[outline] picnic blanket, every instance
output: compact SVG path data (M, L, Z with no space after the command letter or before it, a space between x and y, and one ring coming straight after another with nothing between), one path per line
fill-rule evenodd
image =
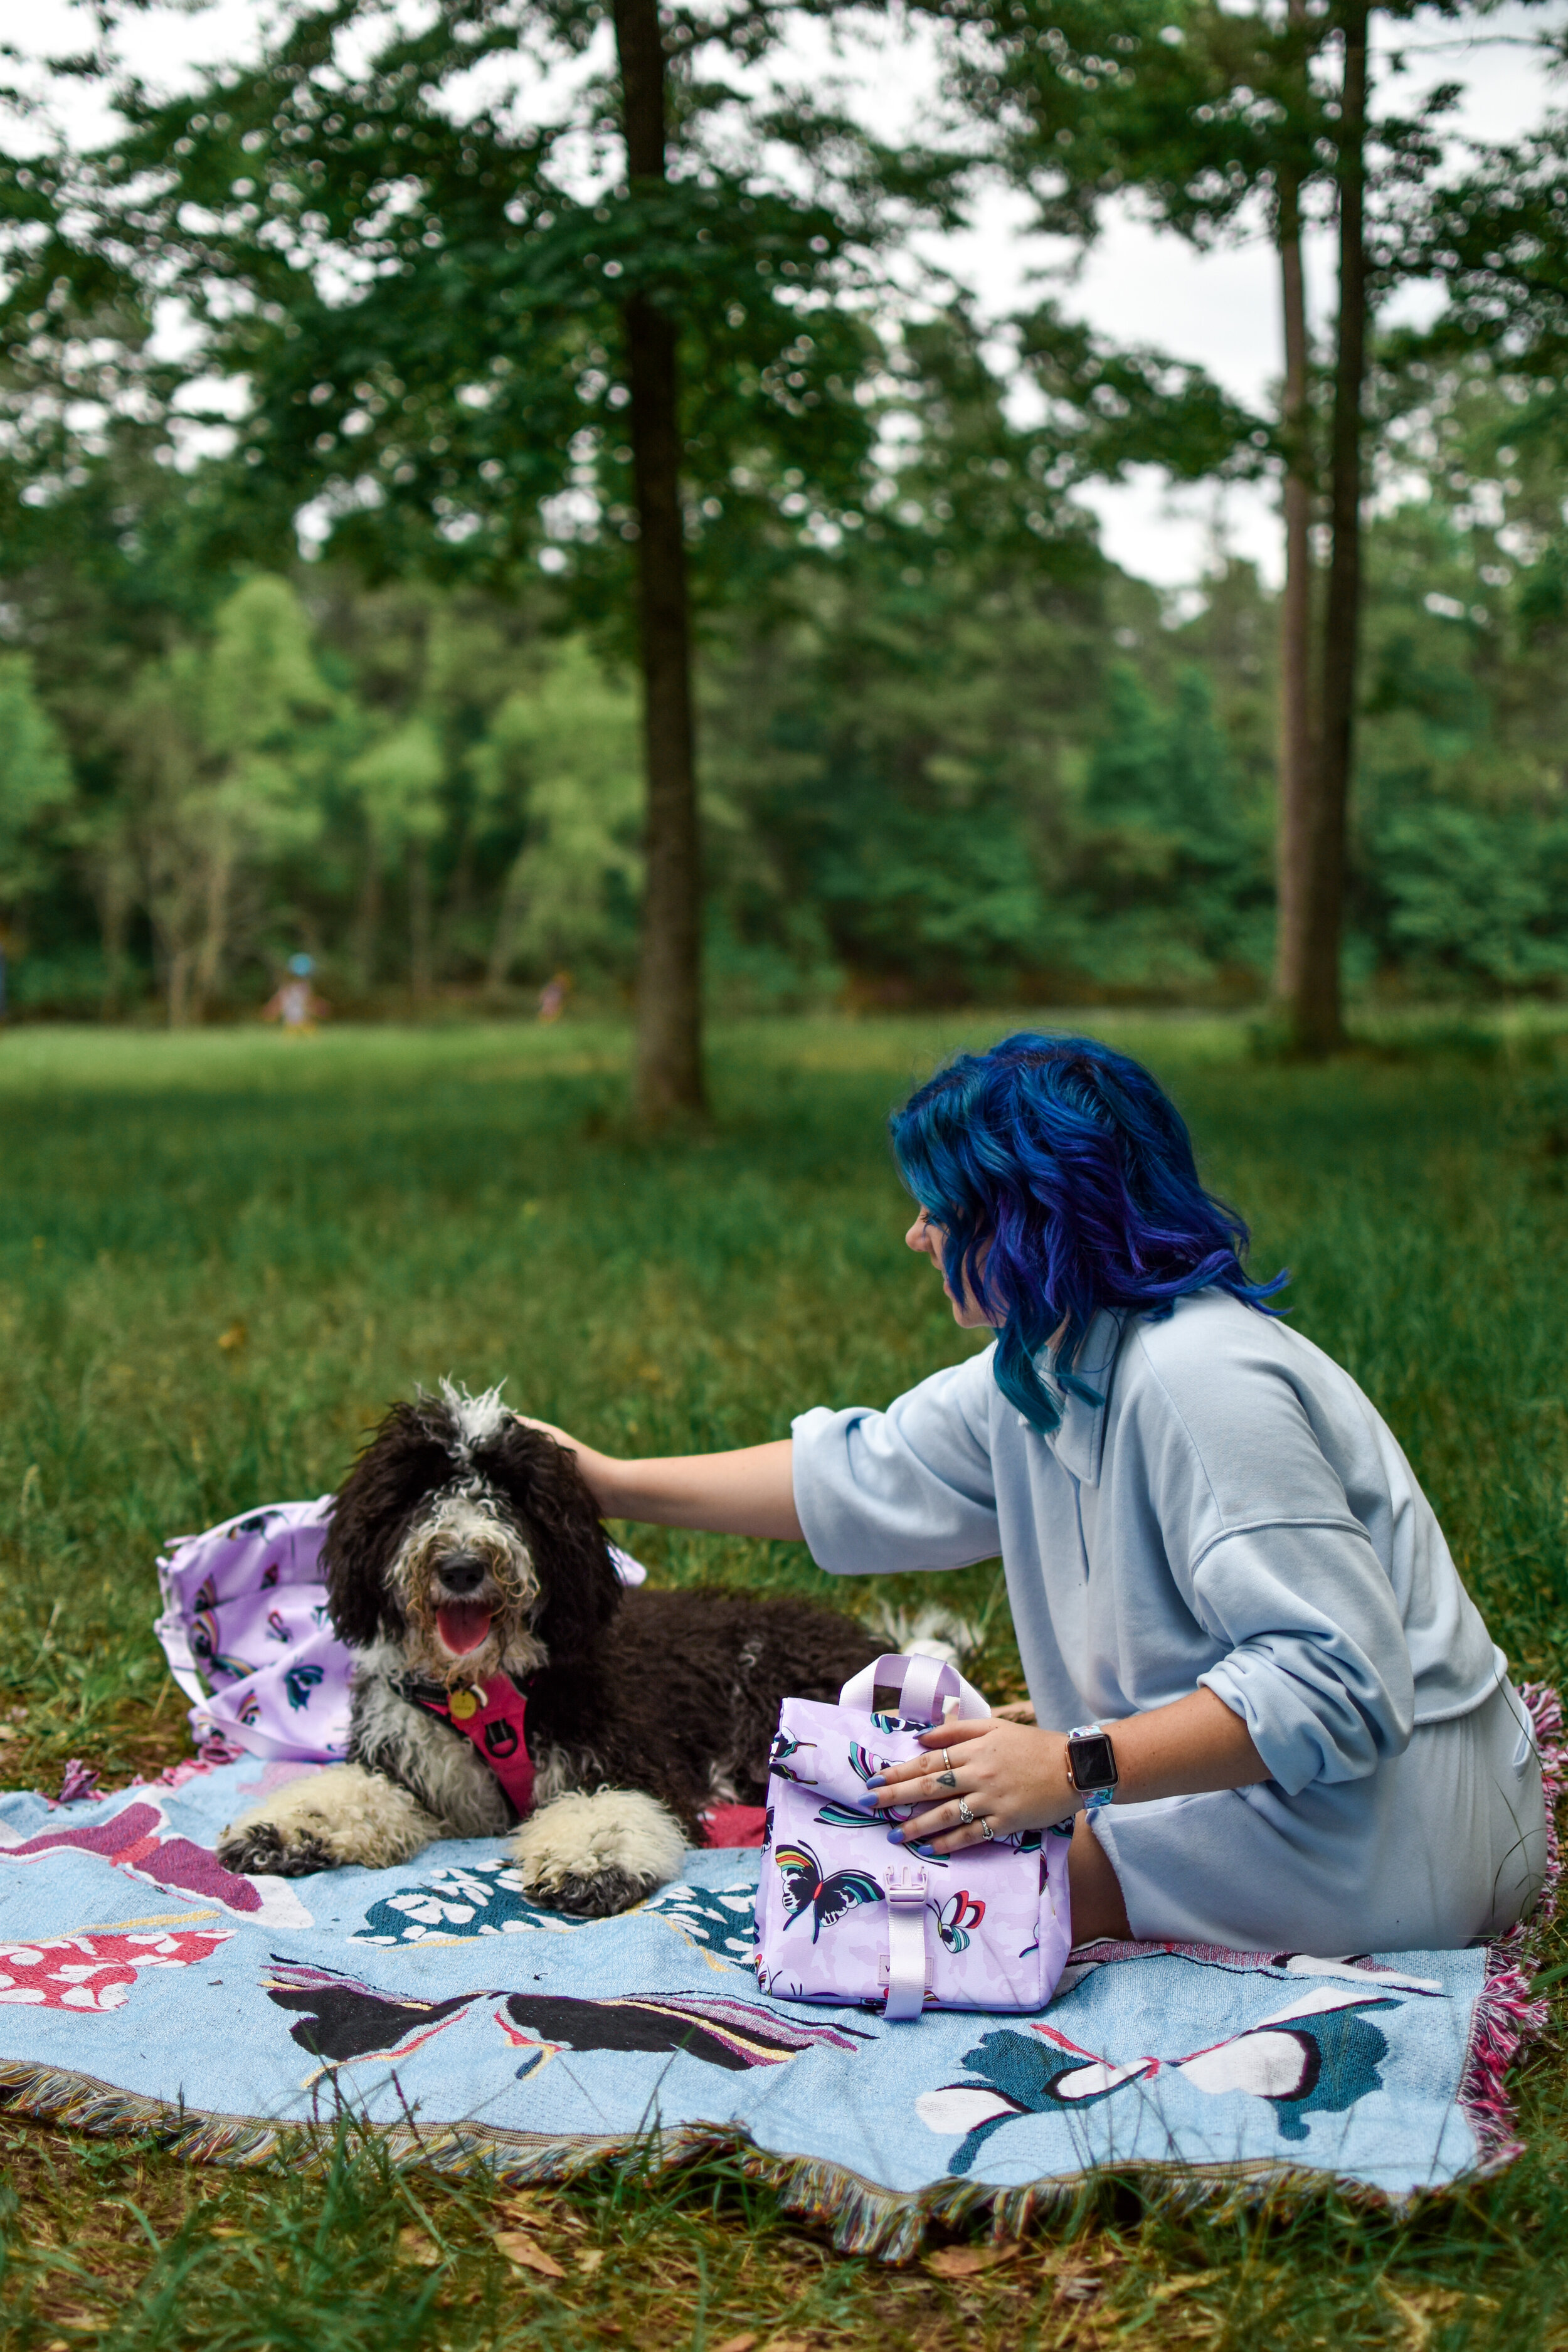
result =
M1079 1950L1048 2010L1031 2017L940 2013L890 2026L871 2010L773 2002L759 1994L752 1969L756 1852L693 1851L679 1879L621 1918L580 1924L529 1904L499 1842L443 1842L403 1867L286 1880L231 1874L210 1852L218 1827L268 1790L313 1766L252 1758L178 1767L158 1782L68 1805L24 1793L0 1795L0 2098L20 2110L98 2132L154 2129L192 2159L247 2164L300 2158L298 2130L328 2131L345 2108L388 2137L399 2158L457 2169L486 2163L509 2181L562 2179L609 2157L670 2163L724 2147L778 2184L787 2203L827 2221L840 2247L907 2259L931 2219L986 2207L1004 2233L1104 2166L1163 2175L1178 2189L1334 2180L1358 2193L1396 2199L1475 2179L1514 2154L1503 2076L1521 2034L1539 2023L1513 1940L1489 1950L1347 1958L1105 1943Z

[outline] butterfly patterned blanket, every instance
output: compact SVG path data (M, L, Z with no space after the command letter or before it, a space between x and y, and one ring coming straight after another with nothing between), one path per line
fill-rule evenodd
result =
M1048 2008L1035 2015L944 2012L890 2026L872 2011L769 2000L752 1969L756 1851L693 1852L680 1880L622 1918L579 1924L530 1906L496 1843L442 1843L403 1868L287 1881L230 1874L210 1851L220 1825L303 1765L249 1757L220 1766L184 1765L159 1782L72 1804L0 1794L0 2100L93 2131L159 2129L193 2159L253 2163L300 2152L291 2133L329 2130L346 2105L411 2160L457 2168L487 2163L510 2180L558 2179L609 2158L681 2161L706 2148L736 2150L795 2207L824 2218L843 2247L908 2258L931 2219L984 2208L1007 2231L1105 2166L1164 2175L1179 2187L1324 2180L1398 2199L1476 2178L1513 2153L1502 2077L1521 2032L1537 2022L1514 1948L1349 1957L1103 1944L1079 1950Z

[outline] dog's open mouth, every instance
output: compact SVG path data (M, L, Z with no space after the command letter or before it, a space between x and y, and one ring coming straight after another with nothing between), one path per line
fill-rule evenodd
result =
M493 1612L489 1607L477 1602L446 1602L437 1610L437 1628L440 1640L447 1651L456 1655L464 1655L479 1649L489 1636Z

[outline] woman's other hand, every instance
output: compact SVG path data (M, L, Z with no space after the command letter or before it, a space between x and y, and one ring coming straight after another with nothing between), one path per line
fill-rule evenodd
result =
M521 1425L542 1433L573 1455L604 1517L624 1516L614 1498L616 1494L616 1475L620 1465L612 1458L595 1451L561 1428L543 1420L518 1412L513 1417Z
M603 1517L751 1537L801 1541L803 1534L794 1503L792 1441L788 1439L713 1454L621 1459L597 1452L553 1424L520 1413L516 1418L573 1453Z

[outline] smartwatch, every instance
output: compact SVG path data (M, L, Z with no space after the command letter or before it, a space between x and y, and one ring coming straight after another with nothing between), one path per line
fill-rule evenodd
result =
M1074 1727L1067 1736L1068 1773L1072 1786L1086 1800L1086 1810L1094 1810L1111 1802L1119 1776L1110 1738L1099 1725Z

